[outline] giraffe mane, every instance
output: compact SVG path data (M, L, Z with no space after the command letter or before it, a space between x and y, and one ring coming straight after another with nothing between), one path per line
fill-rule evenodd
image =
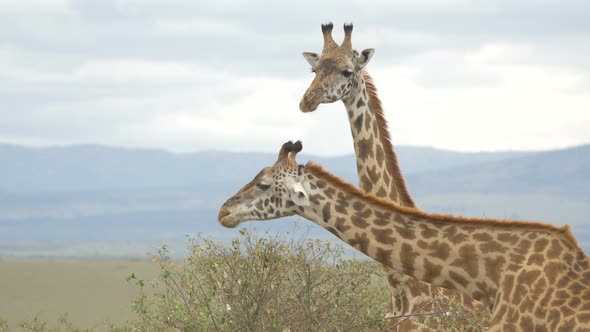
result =
M386 162L386 167L395 179L395 183L399 184L399 188L395 188L399 191L401 200L404 206L415 207L415 204L410 194L400 168L396 154L393 147L389 133L387 121L385 118L381 102L377 94L377 90L374 84L372 77L364 69L363 74L367 91L369 95L369 108L375 115L378 124L378 128L384 149Z
M556 233L564 238L568 242L580 251L577 241L573 235L569 225L565 225L561 227L540 222L514 221L486 218L460 217L450 215L427 213L420 210L414 207L403 206L370 193L365 192L337 176L332 174L321 166L310 161L304 167L314 175L344 191L353 195L368 203L376 204L381 207L431 221L436 222L440 221L467 224L471 224L479 226L497 226L524 229L529 229L534 228Z

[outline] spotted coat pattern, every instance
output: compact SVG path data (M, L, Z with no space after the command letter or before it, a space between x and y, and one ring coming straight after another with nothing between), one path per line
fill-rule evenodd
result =
M358 250L384 265L420 280L457 291L480 301L493 312L488 331L590 331L590 260L578 246L568 227L559 227L538 223L501 221L486 219L472 219L430 214L395 204L359 190L314 164L298 165L293 158L281 158L274 166L263 170L258 176L224 204L219 213L220 223L233 228L242 221L268 219L297 214L315 222ZM301 205L295 202L294 192L310 198ZM269 189L260 189L259 182L272 180ZM294 190L294 182L306 192Z

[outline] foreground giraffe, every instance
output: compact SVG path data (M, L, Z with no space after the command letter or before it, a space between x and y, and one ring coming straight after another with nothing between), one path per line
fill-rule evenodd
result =
M234 227L246 220L268 220L296 214L313 221L363 253L384 265L420 280L457 291L480 301L493 312L488 331L590 331L590 260L579 247L568 226L558 227L547 224L487 219L464 218L426 213L416 209L404 207L360 190L329 173L316 164L298 165L294 157L302 148L301 143L286 142L280 150L278 159L272 167L265 168L250 182L224 203L218 214L219 222L226 227Z
M365 68L374 53L374 49L365 49L359 55L353 51L351 42L352 24L344 24L345 37L343 42L339 47L330 35L334 26L330 23L322 25L324 44L321 55L309 52L302 53L316 75L300 102L300 111L309 112L316 110L320 103L328 103L342 100L346 108L353 138L360 188L365 191L407 207L416 207L407 188L392 145L382 107L372 80ZM426 316L410 316L427 307L439 293L454 302L461 303L463 307L473 309L475 302L459 294L423 282L419 282L400 272L384 267L390 296L390 303L386 317L403 316L410 317L414 321L422 321ZM406 319L397 325L398 330L411 331L421 326Z

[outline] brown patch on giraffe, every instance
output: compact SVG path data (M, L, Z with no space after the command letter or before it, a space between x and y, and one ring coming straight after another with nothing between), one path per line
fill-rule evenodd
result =
M264 209L263 208L263 201L261 200L259 200L255 205L256 208L260 210Z
M327 202L322 209L322 213L324 222L327 224L331 217L331 203L329 202Z
M335 189L330 187L331 188L328 188L323 191L327 198L328 197L330 199L334 199L334 194L335 196L336 191Z
M408 240L412 240L416 238L416 236L415 231L406 227L394 225L394 227L398 235L403 238Z
M349 202L348 198L345 194L341 193L337 193L338 197L336 201L335 210L338 213L343 214L347 214L347 207L348 209L350 203Z
M387 194L387 192L384 187L382 187L377 191L376 195L380 197L385 197Z
M377 168L374 164L373 167L369 168L367 167L366 171L372 183L377 183L380 179L381 177L377 170Z
M377 218L373 220L374 225L379 226L385 226L390 224L390 220L386 219Z
M531 241L524 239L518 242L517 248L519 251L528 253L532 245L531 246Z
M519 254L514 253L509 256L512 263L520 267L524 261L525 261L526 257L525 255Z
M490 235L486 233L475 233L472 235L473 239L474 239L481 242L486 242L494 240L492 239L494 238Z
M537 240L534 245L534 251L537 252L541 252L545 250L549 244L549 242L547 239L543 238L538 240ZM530 239L530 236L529 237Z
M468 284L468 282L467 278L464 277L456 272L452 271L449 272L449 277L457 284L463 287L464 288L466 288Z
M316 205L320 205L322 200L326 199L325 198L324 196L318 193L319 194L316 194L310 195L309 199L312 204Z
M515 244L516 244L519 238L517 237L519 236L509 233L499 233L497 237L499 241L514 245Z
M483 243L479 245L480 251L485 254L490 253L496 252L497 253L505 253L508 248L495 241L491 240L493 241Z
M415 251L413 249L411 245L407 243L403 243L401 247L400 255L401 257L402 271L409 275L413 275L415 267L414 266L416 258L420 255Z
M374 236L375 236L375 240L380 243L389 245L393 244L395 240L393 236L393 231L392 229L388 229L372 228L371 231Z
M392 217L392 213L390 212L383 212L376 210L374 212L376 218L383 219L391 219Z
M531 319L533 318L527 317L526 316L521 318L520 325L519 325L522 331L533 331L535 326L534 321Z
M356 104L356 108L359 108L366 105L365 102L362 97L359 97L359 98Z
M580 315L579 313L579 317L578 315L580 321L582 322L587 321L585 322L590 321L590 313L581 313Z
M574 331L573 321L570 320L564 324L559 324L561 325L559 330L557 331ZM569 316L573 316L575 312L570 308L567 306L563 305L560 309L562 315Z
M374 221L373 219L373 224L377 226L383 226L388 225L392 222L391 221L392 214L387 212L383 213L377 210L374 211L375 217Z
M550 248L547 253L547 258L550 259L554 259L558 258L561 253L563 249L557 239L555 239L551 241L551 244Z
M548 288L543 296L539 301L537 308L535 311L535 314L537 318L544 318L545 311L544 310L549 304L550 299L553 297L554 288ZM543 280L544 282L544 279L540 279L539 281ZM542 288L538 288L540 289L544 289L544 287Z
M337 230L343 233L352 228L351 226L347 224L346 219L341 217L337 217L335 222L335 226Z
M476 253L476 247L472 244L466 244L459 248L458 251L459 258L452 262L451 265L461 267L467 274L473 278L477 278L479 271L477 260L473 257Z
M393 251L391 250L386 250L381 248L377 248L376 255L375 257L377 261L387 266L391 264L391 256Z
M536 265L541 266L543 265L545 261L545 257L543 255L539 254L532 254L529 258L527 262L527 265Z
M478 295L478 299L479 299L486 298L484 299L494 298L497 294L497 288L489 285L487 282L476 282L475 285L476 287L479 291L480 295Z
M569 303L568 301L568 306L574 308L578 307L581 303L581 302L580 298L576 297L571 297Z
M360 114L354 121L354 128L356 129L357 135L361 132L362 128L363 120L363 114Z
M368 117L366 118L365 119L365 130L368 132L370 132L372 127L376 126L374 121L369 121L372 120ZM376 134L375 136L377 136Z
M431 282L436 278L440 276L442 269L442 265L438 264L431 263L428 259L424 259L424 270L425 272L423 276L423 280L429 283L433 283Z
M352 206L354 210L358 212L361 211L366 208L366 204L363 203L359 201L355 201Z
M544 266L543 272L547 279L550 285L551 284L555 284L559 275L561 274L562 270L562 264L561 264L557 262L550 262Z
M361 218L365 219L369 219L373 213L371 209L365 208L367 209L361 210L356 210L358 211L354 214Z
M386 173L383 173L383 177L382 177L385 184L389 186L391 181L391 180L390 176ZM394 197L394 193L392 193L392 198L398 199L397 198L397 196Z
M385 154L382 147L380 146L378 146L376 150L376 155L375 153L377 164L377 165L381 166L383 164L385 156ZM381 195L380 197L382 197Z
M360 177L361 186L362 184L362 189L367 192L372 192L373 186L373 184L367 176L368 175L364 174Z
M505 291L511 289L514 287L514 283L515 277L512 275L506 275L503 281L502 280L502 285L501 289L503 290L501 296L502 294L502 300L505 302L510 302L510 295L511 295L509 291Z
M523 271L518 275L517 279L517 283L523 285L523 287L527 288L527 292L529 291L528 289L537 279L540 276L539 271L535 270L531 270L533 271ZM517 298L519 297L514 297Z
M369 223L363 218L357 215L355 215L351 217L351 219L352 223L357 227L363 229L367 228L369 225Z
M557 323L559 320L561 316L558 310L554 309L553 309L549 311L549 315L547 316L547 320L550 321Z
M432 250L431 255L444 261L445 260L449 257L451 248L448 244L447 244L443 242L435 241L431 243L430 248Z
M421 230L421 237L426 238L424 239L429 239L434 237L438 237L438 230L428 227Z
M523 297L527 294L529 290L526 286L521 284L517 281L515 285L514 286L514 290L512 293L512 301L515 303L519 303L521 302Z
M360 139L358 142L359 159L365 162L368 158L372 158L374 154L373 151L373 139L374 138L370 137L366 139Z
M348 241L350 245L356 248L365 254L367 254L369 242L369 240L366 233L362 232L363 233L356 233L353 239L351 239Z
M452 243L459 244L463 242L465 242L469 240L469 236L467 234L463 233L458 233L450 237L449 238L449 239Z
M496 287L499 283L502 275L503 267L506 262L505 257L499 256L495 258L485 258L485 264L486 274L491 281L495 283Z
M449 225L451 226L444 227L442 231L443 231L443 235L445 238L449 238L456 234L457 232L457 227L453 225Z

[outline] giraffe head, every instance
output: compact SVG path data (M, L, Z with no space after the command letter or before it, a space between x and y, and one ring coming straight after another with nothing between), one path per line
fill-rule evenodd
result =
M370 60L374 53L374 49L371 48L363 50L360 54L352 49L351 40L351 36L353 28L353 24L344 24L345 38L341 45L336 44L331 35L333 27L332 23L322 24L322 31L324 39L324 44L321 56L311 52L304 52L303 55L310 65L316 76L302 98L300 104L300 110L303 112L309 112L314 111L318 107L320 103L330 103L339 100L345 101L354 96L362 78L362 70Z
M294 215L299 207L309 206L309 185L302 173L303 166L298 165L295 159L297 153L302 150L302 144L299 140L295 143L289 142L284 143L279 153L278 159L273 166L262 169L256 177L225 202L219 211L218 220L223 226L232 228L244 221L253 220L267 220Z

